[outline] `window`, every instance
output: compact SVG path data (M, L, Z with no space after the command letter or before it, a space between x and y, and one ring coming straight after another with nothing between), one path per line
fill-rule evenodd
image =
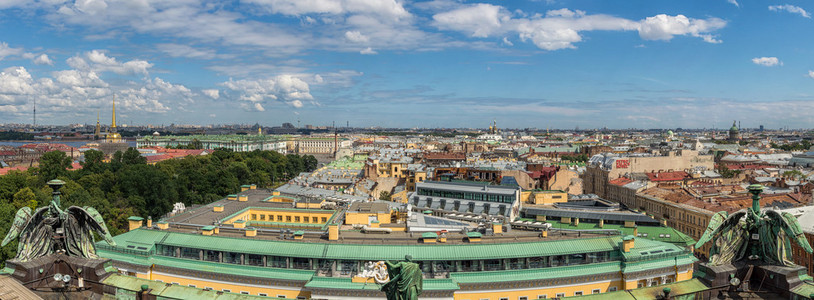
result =
M322 217L321 220L322 223L327 223L327 217Z
M318 217L312 217L312 223L318 223Z
M593 289L592 292L592 294L597 294L601 293L601 290L599 289Z
M265 297L269 296L265 293L260 293L257 295L261 296L265 296Z
M301 217L297 216L294 218L296 223L300 223L300 218Z
M565 294L563 293L557 293L556 296L557 298L561 298L565 297Z
M196 285L190 284L187 286L191 287L196 288Z
M257 214L252 214L251 216L251 220L257 220Z
M222 289L223 292L231 292L231 290L227 289Z
M613 286L609 288L608 291L611 292L617 291L617 287Z
M517 299L519 300L528 300L528 297L526 296L522 296Z
M260 215L260 220L263 221L265 221L265 215L260 214L262 215Z
M215 290L211 287L205 287L204 290L210 290L208 291Z
M578 291L574 293L574 296L581 296L583 295L583 291Z
M286 216L286 222L291 222L291 216Z
M179 285L181 284L177 282L173 282L171 284L175 285Z
M538 294L537 299L547 299L547 295L539 295Z
M277 298L286 298L285 295L277 295Z
M499 300L507 300L510 298L506 297L503 297L499 298Z
M277 221L280 222L284 221L283 220L283 216L282 215L278 215L277 217Z
M246 295L250 294L250 293L246 291L242 291L239 293L243 294L247 294Z

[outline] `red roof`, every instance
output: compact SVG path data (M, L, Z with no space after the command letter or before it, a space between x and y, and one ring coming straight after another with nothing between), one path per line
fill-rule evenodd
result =
M632 182L634 181L630 179L625 177L621 177L619 178L608 181L610 182L608 183L619 186L623 186Z
M18 171L24 171L28 169L28 167L26 166L18 166L16 167L4 168L0 168L0 175L5 175L9 173L11 171L17 170Z
M671 181L679 181L689 177L688 173L681 171L676 171L674 172L664 172L650 173L646 173L650 181L658 182Z

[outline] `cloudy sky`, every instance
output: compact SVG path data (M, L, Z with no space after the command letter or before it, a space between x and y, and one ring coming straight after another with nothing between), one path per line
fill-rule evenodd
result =
M31 123L35 101L40 124L94 123L98 111L108 123L111 101L115 95L120 120L132 124L295 123L305 124L400 127L485 127L496 118L500 127L579 128L695 128L728 127L735 118L746 127L814 127L814 1L746 1L740 0L656 1L557 0L519 1L301 0L245 0L225 2L181 0L44 0L38 1L0 0L0 123Z

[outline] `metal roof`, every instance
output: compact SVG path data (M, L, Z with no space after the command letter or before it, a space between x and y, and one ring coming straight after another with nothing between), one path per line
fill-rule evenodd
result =
M417 244L409 245L353 244L313 243L224 237L161 231L167 235L154 243L163 245L230 252L291 257L360 260L399 260L409 253L416 260L468 260L531 257L607 251L617 250L621 241L621 236L614 236L565 240L541 240L537 242L470 244L449 244L431 245ZM157 230L137 229L114 237L117 242L127 240L139 240L141 236L153 234ZM644 249L648 245L672 245L665 243L644 239L636 241L636 247ZM115 251L125 251L117 246Z
M633 213L597 211L583 211L547 208L543 208L525 207L524 210L526 214L537 215L544 215L548 217L563 217L587 219L598 219L620 221L634 221L638 223L658 223L660 222L646 215Z

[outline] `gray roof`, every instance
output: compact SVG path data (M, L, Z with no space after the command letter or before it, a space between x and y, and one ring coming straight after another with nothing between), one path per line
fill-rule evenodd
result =
M521 188L514 186L516 187L507 186L487 185L487 183L469 183L455 182L433 181L426 181L418 183L416 188L424 188L438 190L483 193L490 194L513 195Z
M602 219L608 221L634 221L641 224L644 223L658 223L660 222L646 215L626 212L608 212L582 211L548 208L538 208L528 207L523 209L526 214L535 215L544 215L548 217L565 217L585 219Z

